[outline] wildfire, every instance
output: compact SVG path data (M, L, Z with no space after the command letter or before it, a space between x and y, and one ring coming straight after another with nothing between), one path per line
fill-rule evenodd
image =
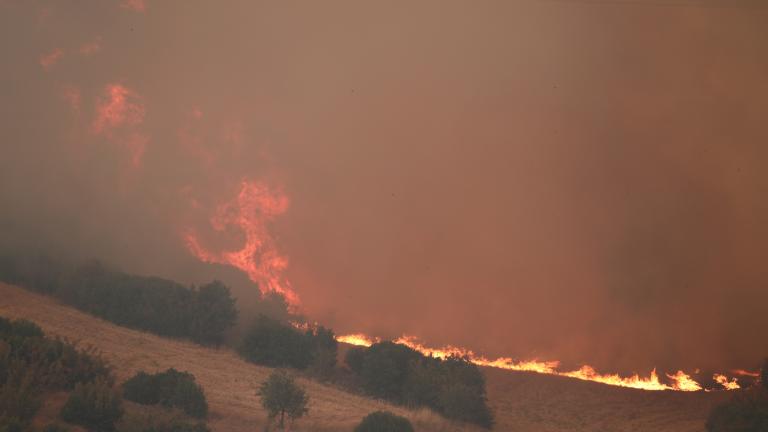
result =
M735 377L731 382L725 375L719 374L714 374L713 379L721 385L728 390L735 390L741 388L737 381Z
M199 240L195 231L190 230L185 233L184 239L190 252L204 262L230 265L243 271L256 283L262 293L275 292L284 296L289 305L296 307L300 301L284 274L288 264L288 259L278 252L274 240L268 230L268 223L288 209L288 198L280 192L272 190L265 184L245 179L240 183L240 191L235 199L220 205L210 221L212 228L221 233L228 227L233 226L239 228L245 236L245 242L241 248L233 251L213 252L205 248Z
M681 370L672 375L667 374L670 384L662 382L654 368L646 378L636 374L624 378L618 374L600 374L592 366L586 365L577 370L571 371L557 371L560 363L556 361L542 361L538 360L518 361L505 357L490 359L476 354L470 350L452 346L437 348L428 347L419 342L415 336L404 335L392 341L407 346L425 355L440 358L446 358L452 356L458 356L466 358L476 365L516 371L527 371L573 378L616 386L647 390L702 391L702 386L689 375ZM359 346L370 346L381 339L358 333L336 337L337 341ZM740 388L735 378L730 382L725 375L717 374L713 377L725 390L734 390Z

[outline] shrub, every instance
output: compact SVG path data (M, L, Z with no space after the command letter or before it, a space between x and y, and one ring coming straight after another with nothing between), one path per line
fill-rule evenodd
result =
M385 411L377 411L367 415L358 426L355 427L354 432L413 432L414 430L410 422L407 418Z
M0 416L0 432L25 432L27 429L27 423L18 418L14 417L8 417Z
M369 394L401 403L403 402L403 388L408 376L410 364L424 357L420 353L404 345L387 342L381 342L372 345L365 352L359 375L363 381L363 387Z
M346 358L346 362L359 379L364 390L370 395L413 407L428 406L448 418L469 422L488 428L493 425L493 417L487 405L484 377L477 366L462 358L456 357L441 359L426 357L406 346L389 342L377 343L366 349L356 348L349 351Z
M715 407L711 412L706 423L706 428L708 432L763 432L768 430L768 394L763 388L754 388L742 393L737 393L728 401Z
M284 428L285 415L292 420L299 418L308 412L308 397L303 389L295 383L293 377L282 371L276 371L271 374L267 381L261 384L259 394L263 406L267 411L270 422L279 416L279 420L278 427Z
M177 407L192 417L201 418L206 417L208 409L207 402L201 386L197 384L193 375L186 372L180 372L174 369L169 369L164 372L149 375L144 372L140 372L123 384L123 395L127 400L146 405L160 404L167 407Z
M41 405L38 395L40 391L32 385L32 371L22 372L22 376L18 376L13 379L6 382L0 387L0 418L5 418L11 424L17 421L25 424L32 419L37 412Z
M223 342L224 333L236 323L238 314L235 305L235 300L231 297L229 289L219 281L214 281L194 291L194 306L195 310L192 316L189 333L192 340L198 343L218 345Z
M245 336L239 351L244 358L251 362L271 367L290 367L302 369L308 367L312 359L312 347L309 339L297 329L273 319L269 318L264 315L259 315Z
M103 378L93 382L85 384L80 383L76 385L62 409L60 415L62 419L70 423L81 425L99 431L113 431L115 422L122 416L123 411L120 397Z
M57 423L52 423L47 425L47 426L43 428L42 432L68 432L67 428Z
M116 432L211 432L204 422L192 421L178 410L174 409L170 410L164 408L160 409L145 409L139 410L133 410L126 412L116 425Z

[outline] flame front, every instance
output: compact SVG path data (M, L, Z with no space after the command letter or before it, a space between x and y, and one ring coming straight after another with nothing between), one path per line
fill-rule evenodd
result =
M273 239L268 230L267 224L277 216L285 212L288 206L288 198L280 192L271 189L263 183L247 180L242 180L237 198L220 206L210 221L212 228L222 233L228 226L235 226L244 232L245 242L241 248L233 251L213 252L203 247L194 230L188 230L184 236L187 247L191 253L204 262L230 265L243 271L256 283L262 293L275 292L281 294L291 306L298 307L299 299L284 274L288 264L288 259L279 253Z
M643 377L638 374L622 378L619 374L600 374L592 366L586 365L577 370L571 371L557 371L560 361L542 361L538 360L516 361L507 357L491 359L478 355L469 350L453 346L448 346L441 348L434 348L428 347L419 342L415 336L403 335L392 342L402 344L424 355L443 359L452 356L464 357L476 365L516 371L526 371L572 378L615 386L657 391L662 390L687 391L697 391L702 390L702 386L689 375L681 370L672 375L667 374L670 384L662 382L654 368L647 377ZM371 337L361 333L337 336L337 341L359 346L370 346L374 343L379 342L379 338ZM715 373L714 380L727 390L735 390L740 388L735 378L731 381L724 375ZM746 375L753 373L745 371L739 371Z

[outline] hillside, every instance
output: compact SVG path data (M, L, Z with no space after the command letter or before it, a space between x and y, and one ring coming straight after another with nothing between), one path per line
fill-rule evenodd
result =
M260 408L256 394L257 386L269 375L270 369L245 362L230 350L204 348L188 342L171 340L117 326L60 304L54 300L16 287L0 283L0 315L15 318L25 318L36 322L48 333L97 347L114 366L118 380L125 380L138 370L155 371L173 367L193 373L206 391L211 409L210 426L216 431L259 431L266 421L265 412ZM713 404L729 396L723 392L703 393L650 392L608 386L560 377L486 369L490 404L497 418L496 430L525 432L598 431L701 432L707 413ZM309 380L299 379L307 389L311 400L309 416L295 425L295 431L349 431L365 414L378 409L387 409L410 418L419 431L475 431L473 427L453 424L426 410L414 412L344 392L336 388Z

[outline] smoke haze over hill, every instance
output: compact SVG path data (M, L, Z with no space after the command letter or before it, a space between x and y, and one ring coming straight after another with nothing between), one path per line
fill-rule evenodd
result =
M183 239L193 229L211 249L238 249L246 236L236 223L218 227L209 222L219 208L236 197L245 178L287 197L286 209L263 221L275 250L288 261L284 272L307 314L341 333L358 331L385 336L415 334L435 345L454 343L491 355L563 360L567 365L587 362L604 369L648 371L652 368L754 368L768 347L754 332L767 327L768 175L768 129L763 118L768 109L768 11L757 2L678 2L676 6L555 1L370 3L337 1L296 4L281 2L159 2L135 0L81 3L0 1L0 44L4 56L0 78L0 247L47 251L78 258L100 257L128 270L198 283L217 277L232 285L243 300L258 292L243 272L220 264L199 262Z

